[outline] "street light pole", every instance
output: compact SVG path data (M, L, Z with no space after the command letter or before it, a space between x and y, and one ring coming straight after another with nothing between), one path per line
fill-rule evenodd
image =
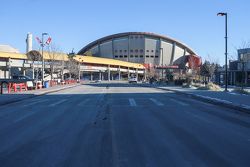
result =
M163 48L160 48L161 52L161 56L162 60L161 62L162 62L161 64L162 68L162 79L163 79Z
M229 91L227 90L228 84L228 77L227 62L227 54L228 56L227 47L227 41L228 37L227 34L227 13L221 13L223 12L219 13L218 12L217 16L225 16L225 91Z
M42 41L41 45L42 49L42 85L44 82L44 65L45 67L44 63L45 65L44 60L43 52L44 44L44 36L49 34L47 33L42 33Z

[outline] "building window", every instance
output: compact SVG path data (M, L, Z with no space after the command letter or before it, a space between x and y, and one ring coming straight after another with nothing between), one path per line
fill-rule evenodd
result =
M154 50L151 50L151 52L154 52Z
M130 58L133 58L135 56L131 55L130 54Z
M155 58L158 58L160 56L156 55L155 54Z
M133 36L129 37L132 39L133 39Z
M138 37L139 36L135 36L136 40Z
M149 55L146 55L147 58L149 58Z
M152 58L154 58L154 55L149 56Z
M127 58L127 55L124 55L124 58Z
M156 53L158 53L158 50L156 50Z
M124 50L125 54L127 51L128 50Z
M138 55L135 55L135 58L138 58Z
M117 50L115 50L115 53L117 53Z
M130 51L131 52L133 52L132 48Z
M140 49L140 53L143 53L143 49Z
M149 50L146 50L146 52L149 52Z
M115 55L115 58L118 58L118 55Z
M118 56L121 58L123 58L123 55Z
M140 55L140 58L143 58L143 55Z
M138 53L138 49L136 49L135 52Z
M122 50L119 51L122 52Z

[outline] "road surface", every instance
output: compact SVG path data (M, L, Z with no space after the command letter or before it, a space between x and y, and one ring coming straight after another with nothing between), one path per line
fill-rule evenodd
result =
M218 106L197 101L186 96L178 95L173 92L138 86L134 84L109 84L109 88L104 84L92 84L80 86L2 106L0 106L0 167L72 167L76 166L91 167L156 167L177 166L184 167L195 166L199 167L206 166L212 167L250 166L250 116L246 114Z

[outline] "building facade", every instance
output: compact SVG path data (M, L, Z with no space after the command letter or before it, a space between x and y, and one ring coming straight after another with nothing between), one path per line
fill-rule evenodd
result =
M166 66L183 63L188 60L182 57L189 55L197 55L193 50L184 44L178 41L171 38L156 34L152 33L140 32L128 32L126 33L121 33L108 36L104 37L93 42L82 48L78 53L80 55L87 55L89 54L94 56L101 57L116 59L124 61L132 62L137 63L157 65L157 66L161 65Z
M229 85L246 86L250 86L250 48L246 48L244 49L240 49L236 52L238 52L238 55L237 60L231 61L229 62L228 79L228 83ZM224 84L225 72L225 68L223 68L219 70L218 71L216 74L216 82L222 84Z

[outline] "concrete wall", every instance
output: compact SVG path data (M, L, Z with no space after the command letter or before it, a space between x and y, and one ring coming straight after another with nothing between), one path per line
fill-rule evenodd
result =
M161 44L162 49L163 47L163 53L164 55L163 60L163 64L166 65L170 65L171 58L172 56L173 48L173 44L170 43L166 41L162 41ZM162 61L162 57L160 59L161 59L160 62L161 65ZM161 52L161 57L162 55L162 54Z
M100 49L101 57L109 58L113 58L112 49L112 41L110 41L100 44Z
M114 58L117 59L125 61L128 61L128 38L126 37L122 37L124 38L118 38L113 40L114 54ZM109 51L112 52L112 49Z

